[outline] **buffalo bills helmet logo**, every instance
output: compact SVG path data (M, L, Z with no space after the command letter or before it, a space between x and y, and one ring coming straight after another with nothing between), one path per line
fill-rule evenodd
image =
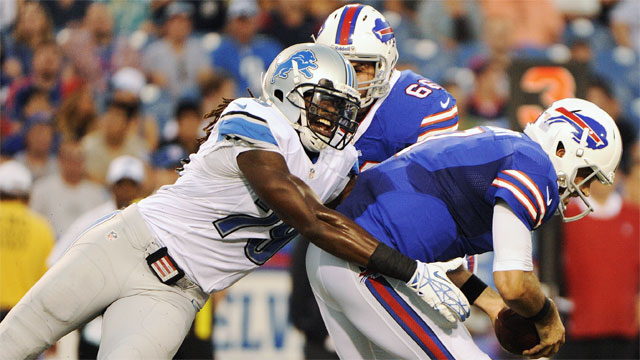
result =
M375 35L381 42L385 43L390 40L394 38L394 34L393 30L389 24L389 23L384 20L378 17L375 21L375 25L372 30Z
M573 126L576 130L573 134L573 139L579 144L585 128L588 130L587 147L595 150L604 148L608 145L606 129L599 122L587 116L580 114L579 111L572 112L563 107L558 107L556 111L562 114L562 115L550 118L546 121L550 124L561 122L565 122Z
M303 74L307 78L311 78L312 74L310 70L316 69L319 67L316 63L317 60L314 53L310 50L302 50L295 53L283 63L279 64L274 72L271 83L275 82L276 77L279 77L285 79L288 77L288 73L293 69L293 61L295 61L297 65L298 71Z

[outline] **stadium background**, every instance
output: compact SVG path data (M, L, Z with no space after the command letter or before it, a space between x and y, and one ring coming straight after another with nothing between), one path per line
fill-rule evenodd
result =
M51 1L1 0L0 5L0 28L2 32L0 91L1 117L0 121L2 159L19 159L28 165L40 180L56 174L58 146L65 141L79 142L84 150L91 147L89 138L104 136L107 104L121 92L128 92L135 105L122 136L144 146L133 149L120 146L114 151L139 156L148 164L145 194L174 179L173 169L190 149L181 132L185 122L176 120L176 110L191 106L201 114L216 106L222 97L247 96L247 88L258 97L260 75L280 50L296 42L309 41L329 13L347 2L340 1L269 0L195 1L151 0ZM613 115L630 145L636 143L640 121L640 7L637 0L526 0L430 1L375 0L362 2L382 10L393 27L400 55L399 69L409 68L445 86L457 99L461 130L481 123L519 129L553 100L571 96L585 97L594 83L605 87L620 111ZM293 359L302 358L302 336L288 322L288 297L290 289L289 246L260 269L232 287L219 304L213 321L216 359L270 358ZM562 294L561 239L557 224L549 224L536 239L535 247L538 270L552 295ZM485 321L469 321L476 334L478 343L491 354L503 357ZM42 154L26 140L33 131L45 133L47 169L23 159ZM87 177L107 191L103 169L87 164ZM640 200L625 182L634 181L632 175L618 183L618 190L638 205ZM491 256L481 258L480 276L491 282ZM159 46L162 42L182 44L189 55L174 57L170 46ZM36 52L47 53L43 65L36 64ZM637 145L631 152L630 165L638 160ZM203 336L210 336L206 324L201 326ZM66 229L55 228L58 237ZM191 144L197 134L191 132Z

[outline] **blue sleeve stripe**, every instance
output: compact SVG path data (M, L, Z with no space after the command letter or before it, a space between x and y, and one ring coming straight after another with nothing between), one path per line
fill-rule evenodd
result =
M266 123L248 118L244 117L235 116L233 117L223 119L219 126L219 133L220 137L229 136L239 136L249 140L254 140L269 143L277 146L278 144Z

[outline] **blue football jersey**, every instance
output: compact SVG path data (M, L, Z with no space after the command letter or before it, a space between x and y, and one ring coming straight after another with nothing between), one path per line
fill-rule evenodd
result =
M458 257L493 251L492 232L493 209L497 199L504 200L524 224L532 231L553 216L559 203L557 176L549 158L539 145L524 134L505 129L486 127L477 128L437 135L408 148L384 162L362 173L349 197L337 209L354 220L381 241L410 257L426 262L443 261Z
M456 130L458 125L458 118L456 100L441 86L411 71L394 71L390 83L391 87L388 94L374 103L366 116L361 122L355 137L355 145L359 152L359 163L361 171L366 169L385 160L406 147L433 135L444 132Z

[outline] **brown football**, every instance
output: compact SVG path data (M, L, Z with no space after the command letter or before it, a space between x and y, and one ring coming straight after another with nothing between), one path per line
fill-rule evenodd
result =
M505 308L500 311L496 320L494 328L496 336L501 346L507 351L511 353L521 355L523 351L530 349L539 343L540 341L534 322L523 317L509 308Z

